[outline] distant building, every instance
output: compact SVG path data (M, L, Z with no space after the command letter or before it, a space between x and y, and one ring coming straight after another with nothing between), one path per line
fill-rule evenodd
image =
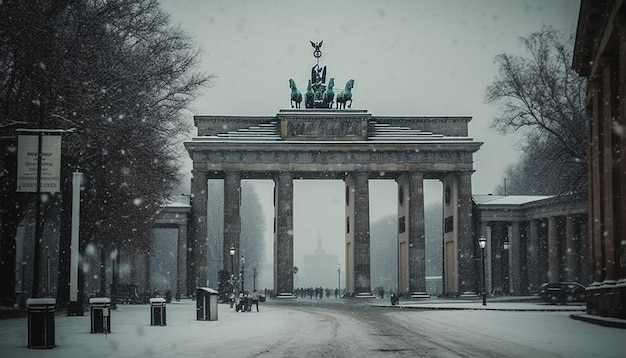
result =
M298 286L305 287L337 288L339 279L338 268L338 260L337 255L326 254L326 252L322 246L321 236L318 235L317 247L313 254L304 256L304 261L302 269L298 273L301 278L297 283Z

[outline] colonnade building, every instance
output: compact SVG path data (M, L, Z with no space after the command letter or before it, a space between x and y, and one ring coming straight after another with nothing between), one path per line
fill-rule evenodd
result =
M588 226L587 199L585 195L543 196L519 196L473 195L476 236L486 238L485 259L485 284L487 293L496 294L528 295L538 293L541 284L548 282L576 282L586 285L590 283L588 276Z

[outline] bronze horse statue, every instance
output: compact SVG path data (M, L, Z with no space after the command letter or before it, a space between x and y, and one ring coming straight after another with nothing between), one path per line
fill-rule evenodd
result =
M291 108L300 108L300 104L302 100L302 96L301 92L297 89L295 82L292 78L289 81L289 85L291 89L291 95L290 93L291 99Z
M326 91L324 92L323 99L324 108L331 108L332 110L332 106L334 98L334 94L333 90L334 84L334 78L330 78L327 87Z
M315 96L315 94L312 88L312 84L311 80L308 80L307 91L306 89L305 96L305 108L314 108Z
M336 109L345 109L348 101L351 103L347 107L350 108L352 103L352 95L351 91L354 85L354 81L355 80L351 79L346 83L344 90L337 95L336 101L337 105Z

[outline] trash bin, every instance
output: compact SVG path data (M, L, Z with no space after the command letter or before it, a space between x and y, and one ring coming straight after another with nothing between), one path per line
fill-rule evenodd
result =
M203 320L214 321L218 320L218 309L217 311L218 292L217 291L207 287L198 287L196 290L197 314L197 320Z
M110 333L111 331L110 311L111 303L110 299L105 297L98 297L94 298L90 298L89 301L90 305L91 321L91 333Z
M151 307L151 326L166 326L166 299L162 298L150 298L149 302Z
M47 349L55 347L55 309L56 303L55 299L49 298L30 298L25 301L28 308L28 348L42 348Z

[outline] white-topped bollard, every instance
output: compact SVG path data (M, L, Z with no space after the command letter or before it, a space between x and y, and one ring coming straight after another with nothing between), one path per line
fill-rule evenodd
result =
M47 349L55 347L55 314L56 300L52 298L30 298L25 301L28 308L28 348L42 348Z
M111 302L110 298L104 297L98 297L94 298L90 298L89 301L90 305L91 321L91 333L110 333L111 329L110 312Z
M151 326L166 326L166 300L163 298L150 298L149 302L151 307Z

